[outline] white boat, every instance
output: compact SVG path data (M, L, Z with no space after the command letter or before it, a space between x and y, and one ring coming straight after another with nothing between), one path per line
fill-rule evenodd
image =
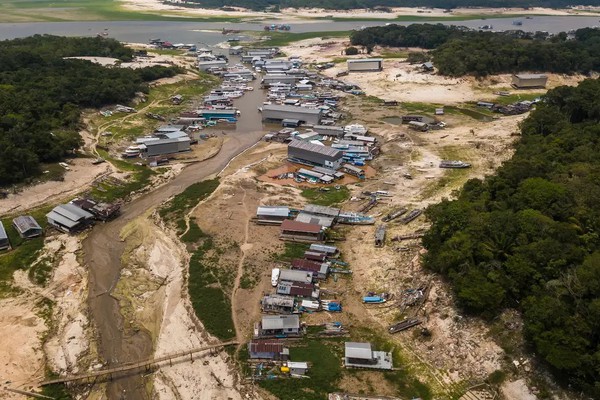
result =
M272 270L271 279L271 283L273 287L277 286L280 274L280 269L278 268L273 268Z

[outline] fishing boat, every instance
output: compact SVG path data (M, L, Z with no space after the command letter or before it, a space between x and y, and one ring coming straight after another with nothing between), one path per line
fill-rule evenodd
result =
M371 225L375 223L375 218L370 216L359 213L353 212L344 212L339 214L337 218L337 222L341 224L358 225Z
M471 167L471 164L458 160L459 161L449 160L442 160L439 165L440 168L451 168L449 169L455 168L453 169L467 168Z

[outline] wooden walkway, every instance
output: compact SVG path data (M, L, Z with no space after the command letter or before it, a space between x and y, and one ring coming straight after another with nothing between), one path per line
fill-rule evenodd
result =
M182 358L187 356L191 356L195 353L201 352L231 345L237 345L238 341L231 341L222 343L170 354L160 357L138 362L125 364L108 369L96 371L85 374L63 376L59 378L45 381L38 382L39 387L59 383L65 383L83 380L89 380L108 375L112 380L113 374L118 374L124 372L134 371L140 369L148 369L151 367L158 367L160 363L171 362L176 359Z

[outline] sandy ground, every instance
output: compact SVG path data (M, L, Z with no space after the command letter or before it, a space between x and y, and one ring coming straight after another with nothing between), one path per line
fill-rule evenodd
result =
M153 223L151 215L145 215L135 220L125 227L122 234L129 250L124 256L126 266L121 273L128 279L121 279L117 287L117 295L120 299L130 324L134 326L142 326L149 331L154 343L156 357L210 345L219 342L206 334L202 325L195 316L190 304L185 288L188 255L184 247L167 232ZM190 367L189 359L163 367L154 375L153 386L158 399L195 399L199 398L216 399L224 398L237 399L241 398L228 356L223 352L216 352L209 355L195 356L194 367ZM201 368L196 367L197 363L203 363Z
M412 65L406 62L404 58L384 59L382 72L357 72L338 78L342 81L355 84L361 87L367 95L373 96L386 100L392 100L408 102L418 102L440 104L455 104L470 101L495 99L494 91L501 91L511 90L511 74L495 75L489 78L479 80L469 76L457 78L447 77L422 71L419 65ZM281 48L285 54L303 57L303 62L314 63L325 62L338 57L351 59L355 58L376 57L382 55L382 51L389 52L394 50L377 48L371 55L344 56L342 51L351 44L347 39L324 39L317 38L300 41ZM586 77L580 75L570 76L555 74L548 74L548 88L564 85L575 85ZM322 71L325 76L334 77L341 72L348 71L346 62L340 62L333 68ZM538 93L540 90L520 90L519 93ZM402 49L403 53L408 49Z
M42 287L35 284L30 280L26 271L17 271L14 275L14 285L21 293L13 299L0 302L0 335L2 342L0 357L0 374L4 383L10 387L28 390L32 382L45 378L45 365L58 374L83 372L80 367L90 361L90 345L88 339L88 321L86 313L87 284L86 273L77 260L77 253L80 247L78 238L65 235L59 235L48 239L38 260L52 263L55 268L46 286ZM21 399L21 395L13 395L3 392L3 399ZM53 302L52 311L40 305L43 300Z
M291 20L295 22L307 22L311 18L321 18L325 17L338 18L368 18L393 19L399 16L446 17L461 15L484 14L492 16L505 14L540 15L571 15L576 13L583 15L595 15L594 12L600 8L596 7L582 7L576 10L558 10L546 8L531 8L526 10L522 8L459 8L447 13L442 9L427 8L423 7L417 8L399 7L391 8L391 12L372 11L367 9L346 10L334 10L314 8L308 8L294 9L290 8L282 9L280 13L268 13L254 11L235 6L235 11L224 11L217 9L190 8L182 6L183 2L178 0L173 0L166 2L159 0L121 0L125 8L130 10L157 13L163 12L192 17L205 16L229 16L268 19L280 19Z

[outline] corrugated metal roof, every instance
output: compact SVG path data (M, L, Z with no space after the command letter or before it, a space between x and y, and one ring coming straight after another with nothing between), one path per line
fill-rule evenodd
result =
M345 342L345 358L373 359L373 356L370 343L352 342Z
M327 216L319 216L309 213L301 212L296 216L295 221L300 222L311 224L314 224L329 228L333 225L334 218Z
M289 207L279 206L259 206L256 213L258 217L262 216L283 217L288 217L290 213Z
M283 341L273 340L252 340L249 344L249 351L252 353L279 353L283 352L284 346Z
M291 329L299 329L299 319L298 315L274 315L272 316L263 316L261 325L263 330L268 330Z
M547 78L547 76L543 74L515 74L516 77L520 79L534 79Z
M83 219L92 219L93 215L90 213L73 204L68 203L66 204L62 204L55 207L52 211L72 221L78 222Z
M32 216L26 215L28 216L20 216L13 219L13 223L19 233L23 234L24 233L31 229L37 229L41 230L42 228Z
M307 283L311 283L313 279L313 273L309 271L297 270L281 270L280 275L280 280L286 281L290 281Z
M319 233L321 230L321 226L314 224L299 222L287 219L282 222L281 229L283 231L299 232L306 233Z
M268 111L274 111L291 112L303 114L313 114L318 115L322 113L320 109L304 107L296 106L284 105L270 104L262 106L263 112Z
M72 228L78 225L79 223L78 221L74 221L61 215L54 211L52 211L47 214L46 215L49 221L51 220L54 221L59 224L68 228Z
M311 204L306 204L303 210L307 213L310 213L319 215L324 215L333 217L337 217L340 213L340 209L338 208L323 206Z
M313 152L332 157L341 157L342 153L338 150L331 147L318 145L313 144L308 142L297 140L292 140L288 146L292 148L310 151Z
M334 254L338 252L338 248L334 246L330 246L318 244L311 244L310 246L310 250L330 254Z
M357 63L376 62L383 62L383 59L381 58L368 58L364 59L351 59L346 61L350 64L353 63Z
M294 259L292 262L292 268L294 269L306 271L319 272L321 268L322 263L314 261L303 259Z
M289 361L288 360L287 365L289 368L302 369L308 369L308 363L306 362L295 362Z
M4 227L1 221L0 222L0 240L4 240L8 239L8 236Z
M274 306L289 307L293 307L294 305L294 299L289 297L277 295L269 295L263 297L262 302L264 304L266 304Z

